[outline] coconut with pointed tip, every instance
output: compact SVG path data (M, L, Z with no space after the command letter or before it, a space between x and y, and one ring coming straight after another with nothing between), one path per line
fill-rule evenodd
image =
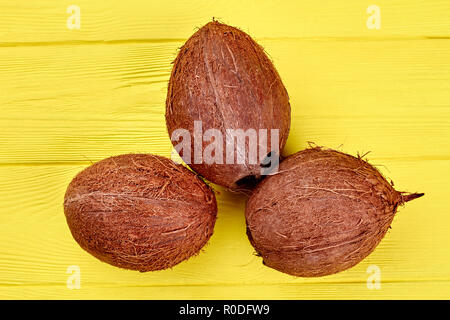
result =
M249 199L246 208L247 233L250 241L267 266L288 274L305 277L323 276L339 272L357 264L374 250L386 233L390 226L399 205L423 195L424 194L408 194L396 191L386 180L377 169L361 158L328 149L310 148L292 155L281 162L278 173L268 177L258 185Z

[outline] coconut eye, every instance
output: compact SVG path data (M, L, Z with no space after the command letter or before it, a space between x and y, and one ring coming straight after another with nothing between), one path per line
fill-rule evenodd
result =
M266 156L261 162L260 166L264 168L267 168L271 166L271 162L272 152L269 152Z
M235 183L238 188L247 189L253 189L258 183L261 179L261 177L258 177L254 175L250 175L242 178L235 182Z

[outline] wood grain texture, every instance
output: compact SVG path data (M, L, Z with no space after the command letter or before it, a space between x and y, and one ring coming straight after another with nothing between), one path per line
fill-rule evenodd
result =
M277 299L360 299L364 298L369 300L380 299L398 299L398 292L403 292L402 297L406 299L448 299L448 281L426 281L420 282L400 281L398 282L385 282L381 290L368 290L364 284L348 282L316 284L293 284L257 285L251 284L235 285L175 286L121 286L117 285L113 286L102 285L101 283L83 287L78 290L69 290L65 287L48 285L39 285L28 287L12 286L2 295L0 291L0 297L4 299L13 299L19 297L26 299L34 299L38 296L42 299L89 299L123 299L132 299L137 300L154 298L155 296L159 299L202 299L211 299L215 297L219 299L265 299L270 300ZM418 286L422 290L417 290Z
M195 29L210 21L214 17L221 19L225 23L238 26L255 37L283 38L288 37L298 38L333 37L343 38L362 37L376 38L383 37L448 37L450 33L449 21L450 17L448 0L425 1L421 0L381 0L374 2L381 8L382 28L376 31L367 29L366 22L369 15L365 10L375 3L371 1L351 0L343 1L325 0L318 2L309 0L280 2L268 0L220 0L216 1L204 0L188 1L168 0L163 3L156 1L132 0L126 1L114 0L106 2L86 0L68 1L39 0L20 5L5 1L0 2L0 41L6 46L39 44L52 45L66 42L101 41L150 41L156 39L185 39L191 35ZM80 30L68 30L65 23L71 14L66 12L69 5L79 5L82 19Z
M150 152L163 150L165 155L170 154L171 147L164 121L164 107L171 64L181 43L63 46L3 48L0 52L0 64L7 66L0 76L3 92L2 115L0 119L0 163L63 163L96 161L113 154L128 152ZM290 95L293 119L286 152L292 153L306 146L308 141L335 147L343 144L351 153L373 151L380 158L450 159L448 143L450 113L449 102L450 40L376 41L260 41L275 62Z
M31 298L128 298L132 299L209 298L223 299L238 298L292 299L311 298L450 298L450 241L448 208L450 163L450 4L447 0L419 1L376 1L382 15L381 30L368 30L366 9L372 2L350 1L287 1L282 3L267 1L165 1L76 1L82 11L82 30L68 30L66 26L68 1L39 0L20 5L4 1L0 3L0 242L0 299ZM117 269L98 261L82 250L71 237L64 218L62 203L65 190L74 175L92 162L113 155L132 152L150 152L169 157L171 148L164 121L164 108L168 79L177 50L195 29L211 19L212 15L250 32L265 49L273 60L291 97L292 123L285 154L293 153L307 146L310 141L354 154L372 151L367 157L401 190L425 192L426 196L401 207L390 230L375 252L354 268L334 276L312 279L295 278L264 267L245 237L244 198L217 187L219 212L214 235L202 254L169 270L145 274ZM369 290L366 285L367 267L377 265L381 271L381 290ZM66 285L69 265L78 265L81 271L81 290L69 290Z

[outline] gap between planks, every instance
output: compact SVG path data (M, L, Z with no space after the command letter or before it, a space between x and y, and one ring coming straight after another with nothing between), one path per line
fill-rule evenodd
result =
M0 42L0 47L22 47L45 46L56 46L79 45L109 45L132 44L145 43L143 44L154 43L168 43L185 42L187 38L152 38L148 39L129 39L107 40L79 40L57 41L31 42ZM408 37L404 36L400 37L396 36L366 37L263 37L254 39L257 41L399 41L422 40L450 40L450 36L444 36L414 36Z

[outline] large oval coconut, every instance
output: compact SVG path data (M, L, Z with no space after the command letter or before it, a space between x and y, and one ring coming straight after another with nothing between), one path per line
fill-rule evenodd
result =
M267 166L277 167L279 152L283 147L287 139L290 125L290 107L288 94L274 66L262 48L246 33L236 28L214 21L198 30L181 48L174 64L169 83L166 104L166 120L168 131L175 147L183 141L191 151L177 149L186 163L197 172L214 183L233 189L245 188L259 179ZM233 130L238 130L258 138L256 144L247 138L244 143L238 143L235 137L240 133ZM188 137L179 134L178 129L189 131ZM236 140L234 148L225 142ZM213 134L210 129L214 129L220 136ZM257 145L257 152L251 147ZM194 135L196 129L198 134Z
M79 173L68 186L64 201L64 212L72 235L82 248L100 260L115 266L144 272L169 268L198 253L212 235L216 218L217 208L214 193L204 182L188 169L160 156L145 154L128 154L112 157L98 162Z
M318 148L311 148L297 153L288 157L280 164L279 173L268 177L259 184L248 201L246 208L247 234L251 243L262 258L265 265L291 275L309 277L329 275L349 268L357 264L373 251L390 227L398 206L424 194L407 194L396 191L376 169L360 157L354 157L337 151Z

